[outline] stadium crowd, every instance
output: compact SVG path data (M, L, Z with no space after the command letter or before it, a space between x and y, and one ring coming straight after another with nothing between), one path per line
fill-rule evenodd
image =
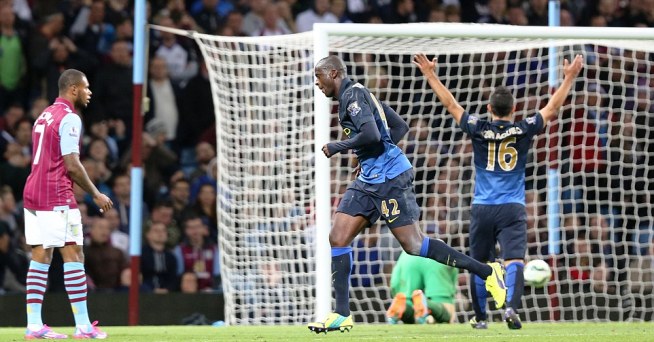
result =
M101 216L91 199L79 187L77 192L87 239L85 251L90 291L123 291L129 286L128 265L132 107L133 0L70 0L66 1L0 0L0 152L0 292L24 292L30 251L24 242L21 201L23 188L30 169L32 152L31 132L32 122L57 96L57 80L64 69L75 68L87 74L93 93L91 103L83 115L85 126L82 153L83 164L100 190L111 195L115 208ZM143 217L142 290L158 293L171 292L220 291L219 251L216 242L218 228L216 212L217 177L214 114L208 71L193 41L170 33L152 30L150 34L148 91L149 103L143 135L144 195ZM522 25L547 25L547 0L425 0L153 0L148 2L148 22L171 27L229 36L265 36L307 31L317 22L347 23L471 22ZM598 1L571 0L562 2L561 26L654 26L654 0ZM571 244L570 249L615 248L603 227L614 224L601 215L593 216L590 222L578 222L570 207L564 229L565 234L592 237L593 241L606 241L606 246L590 246L580 243ZM452 189L457 183L436 182L434 193L462 194L459 203L441 203L445 197L427 199L434 207L431 217L445 221L466 214L458 210L472 195L470 189ZM531 227L544 226L543 200L528 194ZM61 259L55 259L50 270L50 291L63 291ZM649 122L638 122L651 129L652 101L644 97L636 108L650 114ZM577 171L594 171L580 168L606 167L611 163L584 163L569 165ZM654 79L650 77L648 83L643 85L643 96L651 96ZM624 158L624 152L602 153L605 158ZM449 159L450 167L471 162L464 159ZM531 242L536 241L545 230L541 229L530 235ZM641 120L642 116L622 116L622 120ZM595 227L586 232L574 228L582 225ZM609 90L596 87L597 96ZM601 179L592 179L600 185L607 186ZM623 168L605 174L626 172ZM582 194L563 194L574 198ZM603 144L618 143L604 139ZM652 143L644 147L652 152ZM573 129L590 129L585 125ZM416 121L412 125L429 124Z

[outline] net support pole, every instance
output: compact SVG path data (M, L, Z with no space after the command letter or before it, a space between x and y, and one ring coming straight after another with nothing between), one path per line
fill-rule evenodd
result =
M548 252L553 273L557 275L556 266L556 256L560 251L560 239L559 200L560 196L559 192L560 176L558 160L559 160L559 139L551 139L557 133L558 125L550 124L548 128L549 146L549 152L550 156L547 174L547 214L548 236ZM549 48L548 55L548 80L550 93L558 87L558 53L556 45L552 44ZM550 294L548 297L550 301L550 320L557 321L560 319L558 292L555 285L551 285L546 291ZM548 4L548 23L550 27L560 27L560 0L550 0Z
M330 162L322 152L322 146L329 142L330 126L330 121L329 99L322 93L318 87L314 87L314 134L315 144L314 148L315 182L315 220L316 234L315 238L316 282L316 301L315 312L316 320L320 319L331 311L331 250L329 242L329 235L331 227L331 187ZM321 59L328 56L328 36L327 31L322 29L319 25L314 25L314 65Z
M553 162L559 158L555 155L556 159L551 157L548 169L547 184L547 202L548 244L548 251L550 255L554 255L559 254L560 250L559 225L559 181L560 177L558 169L558 163ZM548 79L550 91L554 91L558 86L558 75L557 68L558 64L557 51L557 47L553 45L549 47L548 70ZM559 27L560 23L560 2L557 0L550 0L548 13L549 17L549 26ZM558 151L558 146L550 146L550 153L554 153L554 151ZM550 125L550 129L554 125Z
M139 323L139 308L140 266L142 226L143 178L141 148L142 150L142 132L143 128L142 117L143 86L145 73L146 23L145 0L136 0L134 6L134 47L133 70L133 116L132 139L132 157L130 207L130 218L129 222L130 234L129 244L131 277L129 293L128 316L128 323L131 327Z

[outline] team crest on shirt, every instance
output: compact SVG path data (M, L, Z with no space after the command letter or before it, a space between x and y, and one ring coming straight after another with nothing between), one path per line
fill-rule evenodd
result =
M532 117L528 117L524 120L529 124L533 124L531 125L535 124L536 118L535 120L535 116L530 116Z
M347 108L348 113L349 112L351 116L355 116L360 113L361 109L359 106L357 101L353 101Z
M478 117L470 115L467 121L467 123L470 125L475 125L477 123L478 119Z

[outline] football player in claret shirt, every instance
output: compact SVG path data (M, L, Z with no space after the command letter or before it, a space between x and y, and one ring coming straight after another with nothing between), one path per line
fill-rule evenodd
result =
M419 54L414 57L413 63L418 66L442 104L454 118L464 132L471 137L474 152L475 180L474 197L471 210L470 240L470 256L482 262L487 262L494 258L496 242L499 242L506 269L507 303L504 318L509 329L518 329L522 327L517 311L520 307L524 284L523 270L526 247L525 169L532 138L550 121L555 119L583 65L582 55L577 55L571 63L565 58L563 67L564 79L555 93L551 97L547 105L534 115L518 122L512 122L515 109L513 96L505 86L497 87L491 95L487 109L492 117L491 121L483 120L466 112L439 79L435 71L437 58L430 60L423 54ZM487 295L484 285L484 279L471 273L470 278L471 293L475 315L470 323L474 329L487 329L486 303Z
M87 78L81 71L70 69L63 71L58 81L59 93L53 104L46 108L35 122L32 131L33 152L31 170L24 189L25 238L27 244L32 247L32 256L26 282L27 327L25 339L67 339L67 335L57 333L42 322L41 313L43 297L46 290L49 268L54 248L58 248L64 260L64 283L73 311L76 327L74 338L106 338L107 334L98 329L95 322L91 323L87 311L87 286L83 250L83 237L81 215L73 194L73 181L90 194L102 213L111 209L113 204L107 196L99 191L89 178L79 159L79 149L82 121L76 111L87 106L92 95Z

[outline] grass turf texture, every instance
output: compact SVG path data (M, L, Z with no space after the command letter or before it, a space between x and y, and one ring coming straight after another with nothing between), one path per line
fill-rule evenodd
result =
M393 326L378 324L355 324L353 331L342 333L337 331L318 335L310 331L304 326L242 326L220 327L198 326L171 326L101 327L109 334L108 341L179 341L183 342L200 341L373 341L377 342L390 341L476 341L573 341L577 342L590 341L594 342L607 341L654 341L654 323L526 323L522 330L508 330L504 323L491 323L488 330L474 330L467 324L443 325L399 325ZM24 328L0 328L0 341L23 341ZM73 327L60 327L54 330L72 336Z

